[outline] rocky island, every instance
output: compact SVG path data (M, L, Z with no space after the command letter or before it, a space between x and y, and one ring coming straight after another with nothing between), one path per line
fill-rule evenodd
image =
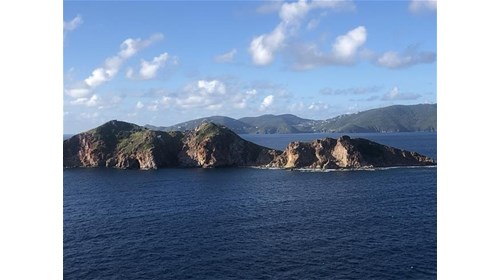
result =
M204 123L192 130L184 132L175 131L167 132L153 130L130 123L113 120L91 130L76 135L63 141L63 164L65 168L82 167L103 167L125 169L154 169L172 167L199 167L203 168L222 167L256 167L292 169L296 168L315 169L353 169L377 167L406 166L418 166L437 165L433 159L419 154L387 146L362 138L353 139L347 136L342 136L337 139L329 138L319 139L308 143L300 142L291 142L284 151L267 148L245 140L226 127L209 122Z

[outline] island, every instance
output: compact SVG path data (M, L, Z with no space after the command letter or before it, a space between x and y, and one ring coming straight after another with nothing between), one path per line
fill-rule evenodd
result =
M125 169L140 169L144 170L174 167L194 167L205 168L228 167L247 167L326 170L331 169L355 169L406 166L431 166L437 164L432 158L416 153L387 146L365 139L342 136L337 139L331 138L318 139L308 143L295 141L290 143L284 151L267 148L245 140L227 127L210 122L206 122L191 130L185 131L160 131L121 121L113 120L98 127L71 137L63 141L63 164L65 168L88 167L101 167Z

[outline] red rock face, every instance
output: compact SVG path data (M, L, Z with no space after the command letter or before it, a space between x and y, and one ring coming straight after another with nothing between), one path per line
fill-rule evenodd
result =
M268 164L274 157L275 151L244 140L228 129L220 127L210 123L205 123L192 131L187 133L183 140L183 148L178 154L180 166L189 167L201 167L205 168L235 166L258 166Z
M104 167L126 169L155 169L165 167L199 167L206 168L236 166L250 166L286 168L328 169L403 166L436 165L433 160L417 153L402 150L386 146L364 139L352 139L347 136L343 136L338 139L326 138L313 141L308 143L298 142L291 142L284 152L266 148L244 140L228 129L211 123L204 123L197 128L184 134L179 132L168 133L159 131L153 131L134 125L116 121L112 121L91 131L76 135L64 141L63 149L64 167Z
M290 168L321 169L350 169L376 167L435 165L435 162L430 158L417 154L419 153L405 151L383 145L364 139L352 139L347 136L343 136L338 139L327 138L313 141L308 143L293 142L288 145L283 154L276 157L267 167Z

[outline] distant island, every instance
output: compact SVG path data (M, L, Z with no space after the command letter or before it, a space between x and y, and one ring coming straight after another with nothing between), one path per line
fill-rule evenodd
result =
M322 120L318 120L304 119L291 114L275 115L264 115L256 117L248 117L237 119L224 116L214 116L203 118L193 120L166 127L149 125L144 126L150 129L164 131L184 131L191 130L206 122L212 122L226 127L239 134L268 134L332 132L345 133L374 132L405 132L428 131L437 131L437 104L420 104L416 105L396 105L364 111L358 113L341 115L330 119Z
M63 164L65 168L82 167L101 167L125 169L153 169L173 167L199 167L203 168L226 167L252 167L294 169L353 169L379 167L437 165L434 160L420 154L383 145L366 139L343 136L337 139L329 138L320 139L309 142L291 142L284 151L267 148L245 140L227 127L210 122L204 122L194 129L186 131L159 131L121 121L113 120L91 130L73 136L63 141Z

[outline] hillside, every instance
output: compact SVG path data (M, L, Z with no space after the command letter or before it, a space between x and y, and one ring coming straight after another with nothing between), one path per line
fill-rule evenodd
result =
M150 125L146 125L145 127L153 130L172 131L183 131L190 130L194 129L204 123L210 122L230 128L234 132L239 134L243 134L248 133L247 130L248 125L238 120L229 117L221 116L210 116L212 117L201 118L184 122L171 126L164 127L162 126L159 127Z
M210 122L227 127L238 134L275 134L298 133L339 132L349 133L364 132L401 132L424 131L437 131L437 104L419 104L417 105L398 105L368 110L353 114L348 114L339 116L325 120L314 120L301 118L291 114L275 115L268 114L255 117L246 117L238 119L222 116L213 116L189 121L166 127L162 127L147 125L145 127L153 130L170 131L184 131L191 130L206 122Z
M296 116L291 114L275 115L271 115L269 114L256 117L247 117L239 119L239 121L248 125L246 132L253 134L261 134L302 133L313 132L311 126L314 122L313 120L305 119Z
M425 131L437 131L437 104L420 104L418 105L397 105L381 108L364 111L354 114L344 115L340 116L320 122L314 128L315 131L328 132L399 132Z

